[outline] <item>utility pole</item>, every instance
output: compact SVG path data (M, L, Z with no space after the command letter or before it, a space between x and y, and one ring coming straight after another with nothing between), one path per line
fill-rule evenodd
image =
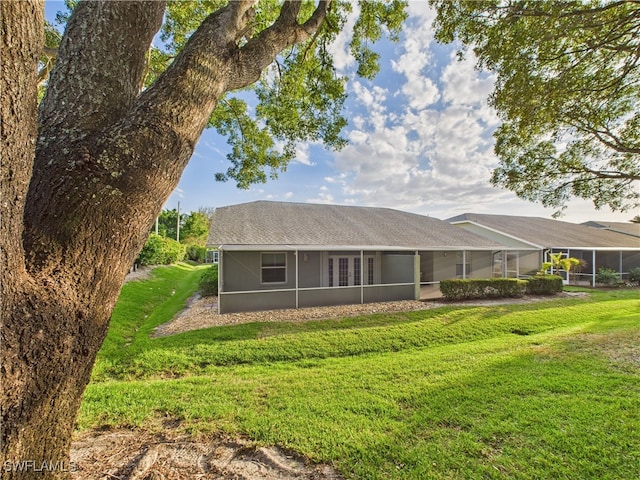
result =
M179 243L180 235L180 203L178 200L177 209L177 226L176 241L178 241Z

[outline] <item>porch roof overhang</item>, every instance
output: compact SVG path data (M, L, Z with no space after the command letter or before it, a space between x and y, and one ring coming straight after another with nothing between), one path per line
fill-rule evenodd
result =
M218 245L218 250L229 251L352 251L356 252L363 251L393 251L404 252L427 251L486 251L490 252L503 250L514 251L527 249L503 246L480 247L476 246L404 246L382 245L300 245L278 244L245 245L231 244Z
M533 249L541 250L545 248L543 245L539 245L535 243L505 232L474 221L464 220L466 221L459 221L451 222L452 225L462 225L466 224L473 225L481 229L501 235L505 237L524 244L529 246Z

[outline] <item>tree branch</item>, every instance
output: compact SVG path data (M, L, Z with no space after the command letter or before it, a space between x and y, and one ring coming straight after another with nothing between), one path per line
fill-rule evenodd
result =
M567 120L567 124L592 135L601 143L613 150L620 153L627 154L633 154L640 155L640 147L632 146L626 144L619 138L608 128L598 129L589 125L585 122L579 121L578 119L568 118Z
M298 24L297 18L300 8L300 1L287 1L282 7L278 19L269 27L240 47L236 44L239 32L245 32L247 24L253 17L253 6L255 1L233 1L208 17L193 34L172 63L156 82L141 94L133 109L116 130L121 134L128 130L133 134L143 129L151 135L158 125L171 133L173 140L166 136L162 139L150 142L148 153L137 157L141 161L145 158L146 165L137 164L137 168L157 168L153 150L159 145L158 141L177 150L173 157L174 167L187 162L198 139L218 101L227 91L249 85L257 80L264 68L274 61L278 54L287 47L310 38L320 27L331 1L321 1L310 18L302 24ZM171 141L176 144L171 147L167 144Z
M154 35L161 26L165 3L161 1L81 1L73 12L58 50L58 57L50 77L46 95L41 105L39 120L42 127L41 137L63 136L68 139L72 132L90 133L101 129L117 120L130 108L139 93L140 79L144 73L147 52Z
M229 85L230 90L242 88L258 80L262 71L272 62L281 51L290 46L305 41L317 32L325 19L331 0L320 1L311 17L303 24L298 23L297 18L300 8L300 1L288 1L283 4L278 18L274 24L249 41L246 45L241 48L239 54L239 61L233 81Z

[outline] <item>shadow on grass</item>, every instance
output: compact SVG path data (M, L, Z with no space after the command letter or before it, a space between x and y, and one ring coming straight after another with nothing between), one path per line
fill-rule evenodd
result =
M143 423L154 415L182 418L187 428L226 428L249 435L254 441L270 445L285 445L318 461L333 463L348 477L373 479L458 478L632 478L637 472L640 438L637 414L637 399L640 394L640 376L635 372L615 369L597 344L604 344L610 352L625 334L633 345L640 331L627 311L616 314L601 317L608 325L608 330L595 323L542 335L538 346L529 339L513 335L490 338L471 343L355 357L221 368L207 375L163 381L117 382L90 385L83 406L86 420L107 416L105 421Z
M189 332L174 336L152 339L146 337L130 347L121 360L108 365L98 365L99 378L148 378L196 375L219 366L268 363L367 355L473 342L523 332L529 337L553 330L585 326L590 323L603 321L611 315L611 306L605 303L564 300L531 304L504 305L492 307L447 308L391 314L382 314L337 320L323 320L300 323L254 323ZM270 328L270 336L263 336L263 328Z

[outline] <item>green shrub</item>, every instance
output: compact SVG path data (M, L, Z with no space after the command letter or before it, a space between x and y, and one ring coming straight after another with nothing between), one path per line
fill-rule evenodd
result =
M144 246L136 259L136 263L143 265L154 265L158 264L158 259L161 259L164 244L161 236L151 233Z
M640 267L635 267L637 268L632 268L629 272L629 281L633 283L640 283Z
M212 296L217 295L218 291L218 265L214 264L209 268L205 270L200 279L199 284L199 291L200 295L205 296Z
M507 278L499 278L495 279L458 279L444 280L440 282L440 290L444 297L449 300L458 300L476 298L486 298L491 297L495 298L510 297L519 297L524 295L527 283L522 280Z
M171 264L184 259L186 252L186 247L181 243L170 238L164 238L164 252L163 264Z
M186 247L186 259L194 261L200 263L204 263L206 258L206 251L207 251L206 247L200 246L195 244L191 244Z
M563 290L563 281L562 277L555 275L537 275L527 279L527 284L526 293L534 295L549 295L562 292Z
M185 247L177 241L151 233L144 246L137 258L136 263L143 265L162 265L174 263L183 260L185 256Z
M595 280L597 284L608 286L615 286L621 280L618 274L615 270L603 267L599 267Z

